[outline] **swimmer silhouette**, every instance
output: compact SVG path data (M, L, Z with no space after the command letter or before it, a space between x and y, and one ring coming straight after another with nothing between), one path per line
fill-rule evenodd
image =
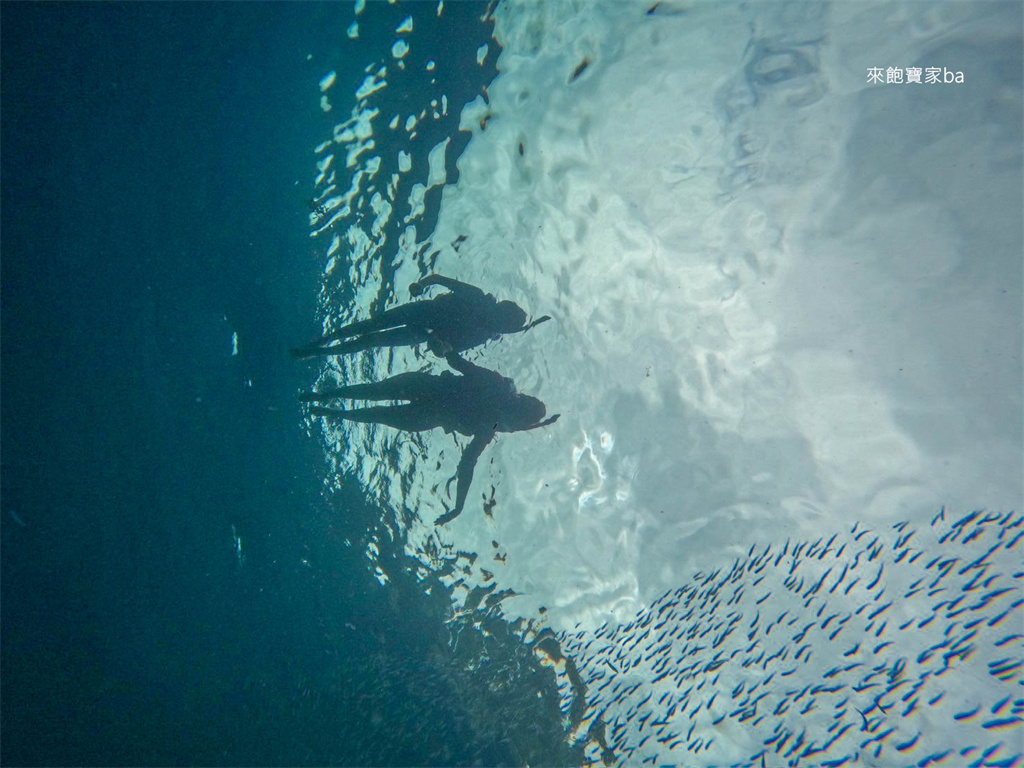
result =
M452 520L462 512L472 480L475 465L487 444L500 432L526 431L554 423L559 415L543 420L547 409L539 399L517 393L512 381L495 372L464 360L454 353L446 355L447 364L463 375L456 376L449 372L436 375L420 372L403 373L379 382L352 385L299 395L302 401L322 402L337 399L380 400L407 400L408 404L370 407L350 410L315 406L310 409L311 414L365 423L383 424L400 430L417 432L439 428L473 438L460 459L455 478L458 482L454 509L435 520L436 524L444 524Z
M419 297L428 286L437 285L447 288L449 292L431 299L409 303L392 308L369 320L354 322L290 352L294 358L301 358L352 353L377 347L417 345L426 342L430 350L439 356L470 349L502 334L522 332L551 318L545 316L527 326L525 312L512 301L502 301L474 286L438 275L430 275L410 286L411 295Z

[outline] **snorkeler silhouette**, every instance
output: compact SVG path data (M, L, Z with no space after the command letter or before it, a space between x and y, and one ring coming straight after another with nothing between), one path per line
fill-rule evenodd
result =
M526 431L554 423L560 414L543 421L547 409L539 399L517 393L512 381L498 373L466 361L452 352L446 356L447 363L462 375L456 376L449 372L433 375L423 372L403 373L379 382L352 385L299 395L302 401L321 402L337 399L380 400L407 400L408 404L370 407L350 410L314 406L309 410L314 415L339 418L355 422L382 424L401 430L417 432L438 428L472 437L460 460L455 478L458 482L454 509L435 520L436 524L448 523L462 512L472 480L475 465L487 444L500 432Z
M355 322L305 345L291 350L292 357L301 358L352 353L377 347L417 345L426 342L430 350L439 356L466 351L502 334L523 332L551 318L547 315L526 326L526 313L512 301L502 301L474 286L438 275L430 275L410 285L410 294L415 297L421 295L426 287L437 285L447 288L449 292L428 300L412 302L389 309L369 320Z

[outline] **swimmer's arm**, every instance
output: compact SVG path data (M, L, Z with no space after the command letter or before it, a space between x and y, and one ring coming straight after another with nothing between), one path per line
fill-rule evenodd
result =
M432 285L439 285L447 289L453 293L469 300L479 300L484 298L488 295L480 289L469 284L439 275L432 274L413 284L419 287L414 293L410 285L410 292L415 296L422 292L422 289Z
M475 465L485 448L494 436L493 432L489 431L485 433L475 435L461 457L456 474L457 480L456 502L454 508L435 522L443 525L458 516L463 510L474 473Z
M445 360L451 368L465 375L471 375L481 369L478 366L465 360L454 352L450 352L445 356Z
M446 361L451 368L466 376L488 376L499 380L503 378L500 374L495 371L479 366L464 359L456 353L452 352L445 356Z

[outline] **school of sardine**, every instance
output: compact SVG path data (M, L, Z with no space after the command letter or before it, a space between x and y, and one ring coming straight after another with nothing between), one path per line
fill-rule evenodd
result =
M937 765L1020 766L1024 715L1024 568L1021 561L1024 514L975 511L952 520L943 509L923 531L904 523L876 532L857 522L849 531L813 541L756 547L727 567L694 576L692 581L662 596L625 625L558 635L561 651L573 660L586 692L568 678L564 661L558 664L565 715L579 694L585 695L586 716L576 729L576 738L586 740L589 760L619 765Z

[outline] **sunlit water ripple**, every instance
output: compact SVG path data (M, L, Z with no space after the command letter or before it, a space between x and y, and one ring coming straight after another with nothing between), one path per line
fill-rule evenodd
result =
M460 452L449 435L323 423L327 455L387 510L386 529L424 569L443 573L459 611L484 607L533 622L523 636L559 674L568 736L587 745L587 759L636 764L1019 764L1021 760L1021 504L1020 13L1013 5L661 3L497 4L491 26L462 17L458 45L435 46L450 6L428 25L418 4L347 91L325 72L323 106L335 124L320 146L311 230L326 265L322 307L327 329L408 298L408 284L432 270L472 283L555 321L469 353L563 415L550 429L503 437L483 454L464 515L440 530L434 527ZM444 367L412 350L333 360L322 371L322 382L375 380L403 370ZM917 65L966 70L966 85L868 86L866 68ZM376 8L359 11L348 34L359 40Z

